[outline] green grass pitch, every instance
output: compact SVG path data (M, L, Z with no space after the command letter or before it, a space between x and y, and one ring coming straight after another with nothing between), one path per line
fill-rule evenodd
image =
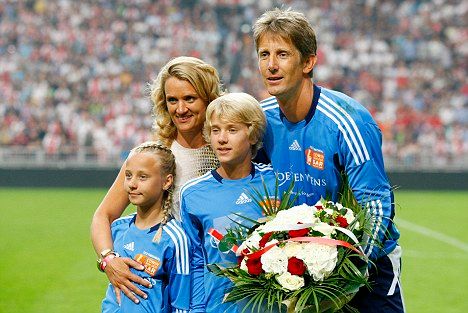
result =
M96 269L94 253L90 242L89 225L94 210L106 192L102 189L91 190L83 189L16 189L0 188L0 313L21 312L75 313L99 312L107 281L105 276ZM465 297L468 286L468 192L418 192L396 191L397 212L396 221L402 234L401 243L403 250L403 267L402 280L407 311L411 313L440 312L449 313L468 312L468 302Z

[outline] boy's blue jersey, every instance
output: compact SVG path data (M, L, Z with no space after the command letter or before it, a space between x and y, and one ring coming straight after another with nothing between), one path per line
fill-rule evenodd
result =
M135 223L136 213L119 219L112 223L111 228L115 251L123 257L129 257L145 265L145 271L138 271L132 268L131 272L152 283L152 288L138 286L148 295L147 299L139 298L140 303L136 304L122 293L120 307L117 302L111 283L102 304L102 312L108 313L113 312L152 312L156 313L163 312L188 312L190 305L191 282L190 271L190 256L191 249L189 241L180 223L173 219L168 222L163 226L161 238L158 244L152 241L160 224L144 230L136 227Z
M371 239L366 251L373 259L390 252L397 246L399 232L390 220L394 216L393 195L385 172L381 147L381 132L369 112L355 100L341 93L314 85L313 103L309 112L305 119L297 123L290 123L281 111L276 98L272 97L262 101L261 105L267 117L267 128L264 140L264 149L278 175L282 191L288 188L291 180L295 179L295 190L300 192L298 203L314 204L322 197L337 200L341 185L340 172L344 171L347 175L350 186L358 201L368 209L370 214L375 217ZM382 250L372 244L377 235L383 244Z
M205 265L214 263L230 265L237 262L237 257L233 251L222 252L218 249L219 235L226 235L226 229L236 227L235 220L247 226L249 222L235 214L254 219L261 217L262 211L255 203L249 193L255 188L263 194L263 181L268 188L270 196L274 196L275 184L275 175L270 166L253 164L251 175L245 178L234 180L224 179L214 170L188 182L182 187L180 197L182 222L193 245L194 251L192 266L192 273L194 281L193 296L204 299L207 308L199 307L193 312L241 312L243 308L231 303L222 303L226 293L232 285L228 279L216 276L207 270Z

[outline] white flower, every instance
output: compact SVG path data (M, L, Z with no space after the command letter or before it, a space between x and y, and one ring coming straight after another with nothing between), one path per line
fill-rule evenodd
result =
M301 204L303 205L296 206L286 210L279 211L274 219L268 222L256 229L260 232L285 231L290 230L292 226L296 226L298 223L305 224L312 224L316 223L320 221L315 215L317 211L316 207L309 206L305 204Z
M320 244L312 243L303 244L303 248L297 257L301 259L305 262L308 272L313 278L316 281L321 281L325 278L329 276L336 266L338 253L336 246L332 246Z
M287 271L288 259L286 255L282 249L276 246L265 252L261 257L261 261L263 270L267 273L281 274Z
M318 200L314 205L314 207L317 206L323 206L326 201L322 198Z
M273 240L268 241L265 246L270 246L270 245L279 243L280 242L276 239L271 239Z
M333 215L334 211L333 209L324 208L323 210L329 215Z
M325 237L329 237L329 239L334 232L334 227L333 227L326 223L321 222L314 226L313 225L313 230L321 232Z
M283 287L287 289L292 291L297 290L304 286L304 278L296 275L293 275L288 272L284 272L284 273L276 277L276 279L280 284Z
M286 229L288 229L288 225L292 224L291 223L288 219L280 218L279 219L277 215L273 220L269 221L263 225L257 228L257 231L264 233L266 233L274 231L280 231Z
M302 249L302 244L298 242L287 242L283 248L284 253L285 253L288 258L295 257L299 254Z
M240 268L240 269L246 271L244 272L248 272L248 269L246 263L246 258L245 258L241 261Z
M280 219L288 222L288 224L292 224L294 225L300 222L301 223L306 224L311 223L315 223L317 219L314 215L317 210L314 206L309 206L306 204L300 204L302 205L295 206L287 210L279 211L275 219Z
M344 216L346 219L348 224L351 224L354 220L355 219L354 212L350 209L347 208L346 210L347 210L345 215ZM359 224L360 223L356 222L355 228L359 228Z
M254 231L239 247L238 250L239 253L243 251L244 249L249 248L259 249L259 243L262 237L260 235L257 231Z

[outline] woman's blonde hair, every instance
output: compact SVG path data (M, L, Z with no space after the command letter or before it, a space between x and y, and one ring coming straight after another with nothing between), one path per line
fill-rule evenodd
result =
M129 157L135 154L142 153L150 153L155 155L159 162L160 173L164 176L172 175L173 179L172 184L167 190L164 190L161 207L163 214L163 218L153 240L154 242L159 242L162 232L162 228L169 220L171 216L174 216L173 208L174 184L176 173L176 164L174 155L170 149L161 143L154 141L149 141L141 144L130 151Z
M213 100L222 94L222 90L219 76L217 70L212 66L197 58L184 56L171 59L160 71L157 77L152 83L150 87L150 95L153 105L153 111L154 123L153 127L156 131L157 139L169 147L177 134L177 130L169 115L166 103L165 84L168 78L172 77L189 82L194 88L198 95L207 105Z
M206 119L204 127L204 136L206 141L210 142L211 128L212 127L211 120L213 115L229 122L242 123L248 126L249 132L249 139L256 143L252 145L252 158L254 158L259 150L262 146L262 140L266 126L266 120L265 115L258 101L250 95L245 93L227 93L210 102L206 112Z

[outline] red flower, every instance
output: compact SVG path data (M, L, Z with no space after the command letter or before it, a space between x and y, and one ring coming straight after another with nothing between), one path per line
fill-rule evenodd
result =
M295 257L290 257L292 258L288 259L288 272L292 274L293 275L302 275L305 273L306 267L303 261L302 260Z
M240 266L242 262L246 255L250 253L250 250L247 248L246 248L242 250L241 254L237 259L238 266Z
M336 220L339 223L340 227L346 228L349 225L345 217L344 217L340 215L341 216L336 217L335 221Z
M262 265L260 258L249 258L246 260L246 264L248 271L249 274L257 276L261 274L263 272Z
M290 238L299 237L303 237L307 235L309 231L309 229L308 228L304 228L302 229L294 230L290 230L288 233L288 234ZM300 222L298 222L298 224L303 224Z
M260 248L264 248L266 244L269 240L273 233L274 232L269 232L264 234L259 242L259 244Z
M324 207L320 204L316 205L315 206L317 210L322 210L323 208Z

